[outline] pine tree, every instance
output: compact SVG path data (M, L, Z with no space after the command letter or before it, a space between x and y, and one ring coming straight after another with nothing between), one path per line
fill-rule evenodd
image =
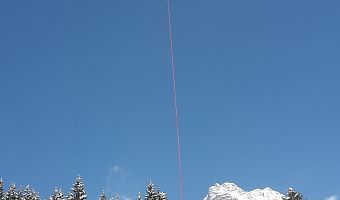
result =
M4 197L3 184L4 183L1 177L0 179L0 200L3 200Z
M287 193L287 197L283 197L283 200L302 200L304 199L302 194L301 194L293 189L294 188L289 188Z
M107 198L104 191L102 191L100 195L99 200L106 200Z
M147 188L146 190L147 194L145 196L145 200L155 200L156 196L156 194L154 190L154 186L151 180L150 179L148 186L147 184Z
M65 197L61 189L57 190L59 189L55 188L52 194L49 198L49 200L65 200Z
M72 188L71 189L72 192L70 192L67 198L67 200L83 200L87 199L87 196L85 190L84 185L80 176L79 175L76 179L75 183L74 183Z
M9 188L9 189L4 198L4 200L18 200L18 193L17 195L15 183L12 183Z
M162 192L159 194L159 200L167 200L167 198L166 193Z
M22 188L22 186L20 186L18 190L18 200L25 200L24 192Z
M139 191L137 198L137 200L142 200L141 193Z
M160 189L158 186L157 191L155 195L155 200L159 200L160 198Z
M167 198L166 193L162 192L161 193L159 189L157 195L157 196L159 200L167 200Z
M158 187L155 197L156 200L167 200L166 193L160 191L160 188Z
M32 192L33 196L33 200L40 200L40 196L38 192L36 192L33 188Z
M34 200L33 194L31 190L29 185L27 185L24 191L23 195L25 200Z

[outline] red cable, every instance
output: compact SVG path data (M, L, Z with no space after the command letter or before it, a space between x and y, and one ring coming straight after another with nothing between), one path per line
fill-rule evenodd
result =
M171 64L172 72L173 92L173 96L174 106L176 118L176 124L177 142L178 162L179 183L180 185L180 200L183 200L183 193L182 176L181 157L180 142L179 123L179 119L177 101L176 86L175 71L174 60L173 41L172 30L171 19L170 4L170 0L167 0L168 21L169 30L170 46Z

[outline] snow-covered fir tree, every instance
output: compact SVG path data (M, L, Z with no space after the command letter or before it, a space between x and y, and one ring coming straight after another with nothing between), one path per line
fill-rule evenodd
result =
M154 190L154 186L151 180L150 180L147 186L145 198L145 200L155 200L156 194L156 192Z
M55 188L52 194L49 198L49 200L65 200L65 197L61 189L57 190L59 189Z
M4 196L4 190L3 192L4 187L3 189L3 183L4 183L1 177L0 179L0 200L3 200Z
M154 186L151 180L150 180L148 185L147 186L147 191L146 189L147 194L145 196L145 200L167 200L167 198L166 193L162 192L161 191L159 187L155 193Z
M166 193L160 191L160 189L158 186L157 192L155 196L155 199L158 200L167 200L167 198Z
M18 195L18 200L25 200L24 192L21 185L20 187L19 185L18 193L17 191Z
M33 200L34 199L33 194L31 190L29 185L27 185L24 191L24 194L23 195L25 200Z
M38 192L36 192L33 188L32 192L33 196L33 200L40 200L40 196Z
M100 194L99 200L106 200L107 198L104 191L103 190Z
M142 200L141 192L139 192L137 198L137 200Z
M69 194L67 198L67 200L83 200L87 199L87 196L85 190L84 185L80 176L79 175L76 179L75 184L74 182L72 189L71 187L71 192Z
M8 192L5 194L4 199L5 200L18 200L18 195L16 189L15 183L12 182L12 183L9 188Z
M40 200L40 196L38 192L37 192L33 189L31 189L29 185L27 185L22 195L23 195L24 200Z
M293 189L294 188L289 188L287 193L287 197L283 197L283 200L302 200L304 199L302 194L301 194Z

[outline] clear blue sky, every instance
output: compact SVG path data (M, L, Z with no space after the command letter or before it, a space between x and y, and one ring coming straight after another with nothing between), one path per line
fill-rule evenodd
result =
M146 183L150 178L168 193L169 199L178 199L177 154L174 113L172 104L171 75L166 7L164 0L44 1L2 1L0 4L0 151L1 155L0 174L6 182L6 188L12 180L19 184L30 184L40 192L42 197L47 197L55 186L61 187L67 194L78 173L82 175L90 199L96 199L103 188L111 195L117 193L134 196L137 191L144 192ZM184 196L186 200L201 200L206 194L209 187L216 182L234 182L248 190L268 186L283 193L291 185L311 200L321 199L334 194L340 195L340 122L340 2L335 0L323 1L286 1L187 0L172 2L174 41L182 146Z

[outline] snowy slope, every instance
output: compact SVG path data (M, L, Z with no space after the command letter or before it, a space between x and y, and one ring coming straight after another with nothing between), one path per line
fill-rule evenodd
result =
M209 188L209 190L208 195L203 199L206 200L282 200L283 195L269 188L261 189L256 189L252 191L249 192L245 191L233 183L225 183L221 185L220 184L216 184L213 186Z

